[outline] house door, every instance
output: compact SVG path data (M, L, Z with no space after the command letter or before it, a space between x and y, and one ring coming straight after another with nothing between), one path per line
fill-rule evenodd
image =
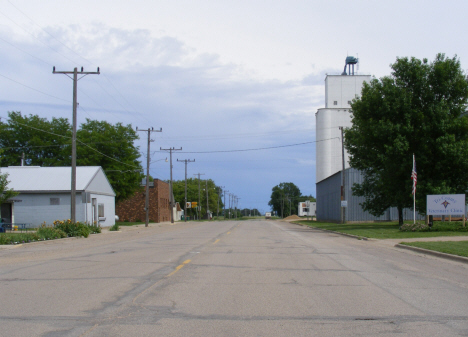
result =
M3 223L12 223L12 204L10 203L3 203L1 206L1 218Z
M97 225L98 223L98 213L97 200L96 198L92 198L92 214L93 224Z

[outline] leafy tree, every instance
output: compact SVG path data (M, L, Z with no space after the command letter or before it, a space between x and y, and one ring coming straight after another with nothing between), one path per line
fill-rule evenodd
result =
M18 193L12 189L8 188L8 182L9 184L8 178L8 174L1 174L0 172L0 205L7 200L19 194Z
M77 166L101 166L105 172L116 194L116 199L120 200L129 197L138 189L142 177L141 170L141 165L138 160L139 156L138 147L134 147L134 141L139 137L130 125L124 126L120 123L112 125L107 122L92 121L88 119L77 131ZM0 159L2 166L18 166L23 152L25 154L26 164L45 167L56 166L71 166L71 146L72 128L66 118L53 118L49 121L36 115L22 116L20 112L10 112L8 122L4 123L0 122L0 146L3 150Z
M361 207L376 216L382 215L388 207L398 207L399 223L403 223L402 208L412 207L412 183L410 179L412 167L412 154L416 156L418 178L417 189L417 210L425 214L427 194L450 193L465 193L468 180L468 120L463 115L466 111L468 96L468 81L456 57L448 58L443 54L438 54L433 62L428 63L427 59L399 58L391 67L392 71L391 76L375 79L363 86L361 98L353 100L352 107L353 115L352 120L353 126L345 131L345 145L350 157L350 166L362 171L364 178L363 183L354 185L353 190L354 195L366 197Z
M218 191L223 190L216 186L213 180L209 179L208 182L208 206L210 211L214 214L216 214L218 206ZM174 200L179 203L182 209L184 209L185 197L185 180L180 180L178 181L173 181L173 186ZM188 178L187 181L187 202L198 202L199 184L198 179ZM202 218L206 215L206 183L202 179L200 182L200 202L201 210L198 215ZM190 209L192 210L187 210L188 216L195 216L197 213L196 209ZM223 205L223 201L220 197L219 203L220 213L222 213Z
M101 166L105 172L116 193L116 200L123 200L133 195L140 187L140 183L143 177L141 164L138 159L139 157L139 148L134 146L134 141L139 137L130 125L125 126L120 123L113 125L105 121L99 121L86 119L86 123L82 124L77 132L77 165L82 166Z
M316 198L311 195L307 196L308 195L302 195L298 200L298 202L302 202L307 201L315 202L316 200Z
M0 123L0 147L4 150L1 155L1 166L16 166L20 165L23 152L27 165L42 166L71 166L71 141L72 131L67 119L61 118L53 118L49 121L36 115L22 116L20 112L9 112L8 123Z
M268 204L270 205L272 210L285 217L297 213L297 205L301 196L300 190L294 183L288 182L290 183L281 183L273 188L272 191L271 198Z

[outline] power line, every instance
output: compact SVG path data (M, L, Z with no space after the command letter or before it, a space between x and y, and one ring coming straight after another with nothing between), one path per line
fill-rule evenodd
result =
M31 87L22 83L12 79L4 75L0 74L0 76L5 78L20 85L25 87L29 89L40 93L53 98L70 103L70 100L66 100L52 95Z
M338 137L332 137L334 138L325 139L318 141L313 141L300 143L285 145L258 148L246 149L229 150L207 151L200 151L180 152L183 153L203 154L210 153L226 153L239 152L256 151L274 149L281 148L298 146L303 145L315 143L324 141L336 139L341 139Z

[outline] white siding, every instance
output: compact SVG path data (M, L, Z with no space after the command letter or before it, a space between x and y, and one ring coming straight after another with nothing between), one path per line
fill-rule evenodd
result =
M25 194L21 193L13 199L17 200L21 200L21 202L14 202L14 222L18 224L23 223L30 224L35 227L40 226L44 221L47 225L51 225L56 220L64 220L70 218L70 194L59 194L55 193L47 194ZM60 205L50 205L50 198L60 198Z
M325 108L319 109L316 114L316 181L317 183L342 170L342 151L341 132L339 127L347 128L352 126L351 119L352 115L349 102L353 100L356 96L360 96L363 83L370 81L371 75L327 75L325 82L325 95L326 97ZM349 160L347 152L345 150L345 168L349 167Z
M106 194L110 195L115 196L115 194L106 176L103 171L99 169L89 183L88 186L85 187L86 191L93 192L98 192L101 194Z

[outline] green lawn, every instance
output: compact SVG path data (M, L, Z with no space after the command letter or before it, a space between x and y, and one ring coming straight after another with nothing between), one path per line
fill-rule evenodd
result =
M468 241L440 241L436 242L403 242L400 244L422 248L435 251L461 256L468 257Z
M461 229L461 223L459 222L446 223L438 222L435 223L432 231L422 232L404 232L399 230L398 222L365 223L353 224L324 223L313 221L301 220L293 222L306 225L312 227L320 228L367 238L384 239L425 238L423 237L455 236L468 236L468 231ZM456 231L455 227L459 227L460 231ZM445 232L444 229L450 229Z

